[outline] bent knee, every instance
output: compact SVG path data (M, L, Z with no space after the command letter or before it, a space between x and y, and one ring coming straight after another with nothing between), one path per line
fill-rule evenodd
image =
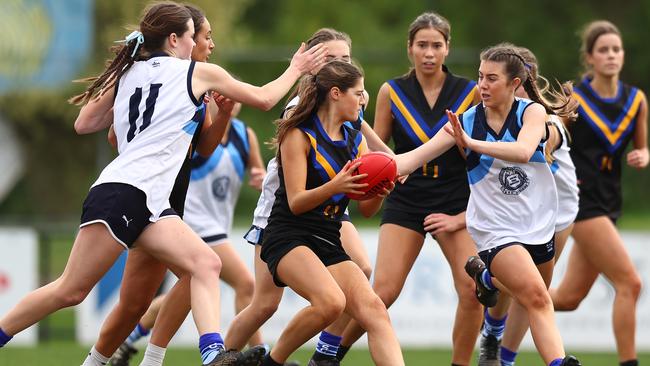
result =
M639 275L635 272L627 276L624 280L619 283L616 283L615 286L617 294L621 294L629 296L637 300L641 292L642 286L642 281Z
M192 268L193 276L202 275L219 276L222 266L221 260L217 254L212 251L210 255L198 256Z
M325 324L329 324L338 319L345 309L346 304L346 300L342 293L338 294L328 294L324 295L320 298L312 302L312 305L317 315L321 320Z
M402 289L402 287L391 284L383 284L379 283L374 285L373 288L374 291L384 304L386 308L390 307L395 301L399 295Z
M371 266L368 264L369 265L360 266L360 267L362 271L368 280L369 279L370 279L373 270Z
M54 297L55 301L62 307L66 307L75 306L81 303L86 298L90 291L89 289L61 289L55 292Z
M526 309L531 310L541 310L547 308L553 308L553 303L550 295L545 287L541 286L532 286L525 290L523 294L519 297L519 301Z

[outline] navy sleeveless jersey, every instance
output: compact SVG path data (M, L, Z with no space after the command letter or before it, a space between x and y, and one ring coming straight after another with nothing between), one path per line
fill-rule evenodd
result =
M622 156L633 135L644 94L635 87L619 82L617 96L613 98L601 98L590 86L590 79L586 78L574 89L573 97L580 103L577 120L569 126L569 131L573 139L570 153L576 168L576 173L580 190L580 209L577 220L603 215L607 215L613 219L619 218L622 204L621 183Z

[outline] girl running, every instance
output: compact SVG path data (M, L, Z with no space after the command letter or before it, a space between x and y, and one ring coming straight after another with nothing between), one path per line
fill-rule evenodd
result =
M572 234L575 243L570 253L566 273L558 287L551 292L556 311L575 310L588 293L599 274L603 274L615 288L612 320L620 364L626 366L638 366L635 342L636 318L636 306L641 289L641 279L626 249L615 224L621 214L622 206L621 182L622 160L628 144L632 141L633 147L626 155L627 164L632 168L641 169L647 167L649 159L647 140L648 106L645 94L639 89L620 81L620 73L624 63L624 51L621 33L614 24L602 20L589 23L584 29L582 37L582 55L586 70L585 78L575 87L573 96L580 104L577 121L568 128L573 140L571 156L575 164L579 189L579 210Z
M218 288L213 285L218 280L221 264L218 257L169 209L169 198L175 178L181 166L197 124L192 118L206 91L213 90L258 108L269 109L286 93L301 75L322 62L326 49L320 48L304 51L304 45L296 54L286 72L276 80L262 87L257 87L234 80L225 70L215 65L197 64L189 60L193 45L194 27L191 15L186 8L174 3L158 3L146 8L139 30L127 37L126 44L118 48L116 57L99 77L95 78L86 92L72 99L76 103L84 103L74 127L78 133L92 133L108 127L112 121L108 117L112 109L120 154L103 171L91 189L84 204L80 229L64 272L59 279L32 292L0 320L0 345L6 344L12 336L58 309L79 304L124 249L132 246L135 242L158 260L187 274L191 279L191 299L194 317L200 337L200 348L204 365L231 365L237 360L237 353L224 351L219 333L218 305Z

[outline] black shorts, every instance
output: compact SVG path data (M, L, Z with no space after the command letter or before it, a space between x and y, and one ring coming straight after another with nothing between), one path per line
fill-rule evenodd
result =
M127 248L131 248L139 236L150 222L151 213L146 204L146 194L136 187L122 183L104 183L91 188L83 204L80 228L94 223L101 223L105 225L113 237L122 245ZM160 217L169 216L178 216L172 208L164 210Z
M279 287L287 286L278 278L277 271L277 267L281 259L288 253L295 248L301 246L305 246L314 252L325 266L333 265L350 259L343 248L340 239L340 235L321 235L298 230L290 227L271 227L267 227L261 252L261 258L267 265L273 277L275 284Z
M605 194L598 190L585 184L581 184L579 194L579 210L575 221L579 221L601 216L605 216L609 218L615 223L621 215L622 207L622 196L620 192L608 192Z
M554 237L550 241L544 244L524 244L515 242L504 244L494 248L482 251L478 253L480 257L486 265L491 274L491 264L496 254L505 248L515 245L519 245L526 249L531 256L535 264L538 265L545 263L553 259L555 254L555 246Z
M424 218L432 213L441 213L449 215L456 215L466 210L470 193L463 161L462 173L454 173L447 177L437 179L417 173L411 174L404 184L398 183L392 193L385 200L381 224L395 224L416 231L424 236L426 232L423 225ZM456 149L451 149L446 154L457 154Z

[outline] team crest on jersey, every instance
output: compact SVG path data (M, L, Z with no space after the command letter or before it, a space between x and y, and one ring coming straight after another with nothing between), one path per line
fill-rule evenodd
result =
M499 179L501 186L501 190L504 194L509 195L517 195L526 189L529 185L529 179L527 175L524 170L518 167L506 167L502 168L499 174Z
M218 201L224 201L228 195L228 191L230 183L230 177L218 177L213 181L212 186L212 192Z

